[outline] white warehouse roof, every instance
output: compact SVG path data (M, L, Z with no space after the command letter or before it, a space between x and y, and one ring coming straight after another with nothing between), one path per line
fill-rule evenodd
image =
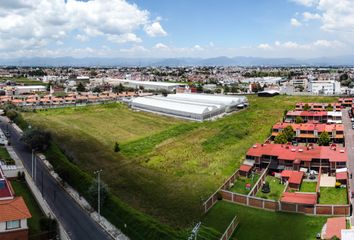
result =
M132 100L131 104L132 108L139 109L145 111L158 113L166 115L200 121L220 115L229 112L236 110L239 105L247 103L247 99L243 96L237 97L218 96L214 95L192 94L171 94L166 97L161 96L143 97L139 97Z

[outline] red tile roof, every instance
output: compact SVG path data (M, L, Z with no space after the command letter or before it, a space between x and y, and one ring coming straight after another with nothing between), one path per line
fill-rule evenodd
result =
M295 124L297 123L284 123L278 122L280 123L276 123L273 127L273 129L279 129L277 130L283 129L288 126L291 126L295 132L298 129L302 131L312 131L316 130L320 133L324 131L328 132L332 132L333 130L338 131L344 131L344 127L343 124L333 124L307 123Z
M292 203L304 204L309 205L315 205L317 202L317 194L313 194L297 192L294 193L290 192L284 192L281 198L281 202Z
M285 115L289 116L293 116L310 117L322 117L327 116L327 111L290 111Z
M331 162L348 162L348 157L345 148L332 148L328 146L316 146L309 149L305 147L279 144L256 144L248 150L247 155L248 156L256 157L260 157L264 155L271 156L275 156L279 158L277 159L284 160L288 160L293 161L297 160L306 161L312 161L312 159L327 159Z
M339 238L341 238L341 231L342 229L346 229L346 218L344 217L339 217L335 218L328 218L327 221L326 225L327 225L325 236L325 239L331 239L335 236Z
M249 172L251 170L252 166L246 165L244 164L240 166L239 170L245 172Z
M282 170L281 177L283 177L288 178L288 182L290 183L297 184L301 184L301 183L304 173L299 171L285 170L283 172Z
M17 197L15 198L10 200L6 200L0 201L0 222L10 221L31 218L31 215L22 197Z
M336 173L336 179L339 180L347 180L348 178L347 172L339 172L341 173Z

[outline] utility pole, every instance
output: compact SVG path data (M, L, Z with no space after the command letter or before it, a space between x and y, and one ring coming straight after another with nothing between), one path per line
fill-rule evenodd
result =
M34 180L36 183L37 169L37 158L34 152Z
M94 174L97 174L98 191L98 221L100 222L101 215L100 212L100 175L103 170L101 169L96 171L95 170Z

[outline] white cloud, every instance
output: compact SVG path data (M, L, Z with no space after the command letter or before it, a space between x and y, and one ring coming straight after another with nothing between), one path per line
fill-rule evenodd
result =
M164 30L159 22L155 22L153 23L145 26L145 30L148 35L152 37L161 36L166 36L167 34L168 33Z
M156 18L153 22L150 18L150 13L146 10L141 9L135 4L130 3L125 0L92 0L88 1L68 0L0 0L0 45L4 48L12 49L37 47L38 42L45 43L62 41L70 36L82 42L86 41L92 37L100 36L112 42L119 43L133 42L134 43L141 42L141 39L135 34L141 29L146 30L150 36L155 36L168 35L162 27L160 23L161 18Z
M133 42L137 43L142 42L142 39L138 37L133 33L123 33L125 34L117 35L113 35L109 34L107 35L107 39L112 42L120 44L122 43Z
M195 45L193 48L193 50L199 51L203 51L205 49L199 45Z
M290 23L292 26L297 27L301 26L302 25L301 22L300 22L295 18L291 18Z
M162 43L158 43L153 47L156 49L166 50L170 48L166 45Z
M298 4L303 5L307 7L309 7L313 6L317 4L319 0L291 0L294 2Z
M258 47L260 49L266 50L271 49L271 46L268 44L259 44Z
M302 15L303 15L304 22L305 21L313 20L320 19L321 19L321 16L317 13L304 12Z

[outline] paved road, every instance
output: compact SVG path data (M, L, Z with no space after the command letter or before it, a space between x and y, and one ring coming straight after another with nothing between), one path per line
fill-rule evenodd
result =
M352 123L350 118L349 117L348 111L349 110L346 109L342 110L342 119L344 126L345 143L349 161L348 165L349 173L354 175L354 131L352 128ZM352 179L349 179L350 183L350 192L354 192L354 178L350 178ZM352 213L352 224L354 224L354 219ZM351 199L353 205L353 199Z
M49 173L43 163L38 160L37 163L37 171L36 184L42 192L45 199L53 211L62 223L64 228L68 233L71 239L76 240L99 240L112 239L100 226L96 224L82 208L68 195ZM11 137L11 143L17 155L19 156L28 172L31 173L31 153L24 145L21 141L19 141L20 136L10 124L6 123L5 119L1 117L0 127L4 130L9 130Z

